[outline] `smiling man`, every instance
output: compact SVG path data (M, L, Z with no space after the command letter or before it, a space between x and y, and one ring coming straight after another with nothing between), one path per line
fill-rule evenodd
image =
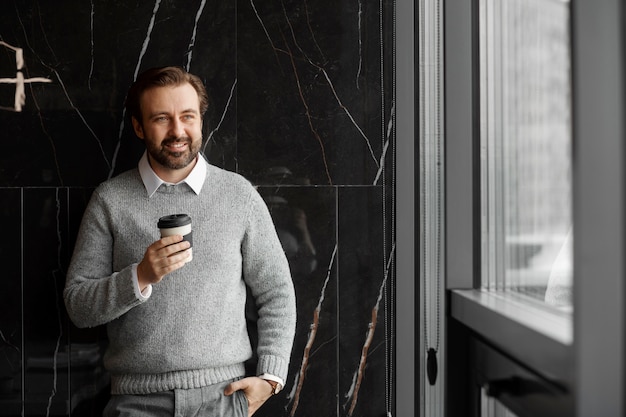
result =
M271 396L281 389L286 378L295 329L295 296L287 261L265 203L250 183L239 175L210 165L201 154L203 117L208 107L207 93L200 79L178 67L164 67L145 71L130 88L126 102L135 133L147 147L137 167L103 183L95 190L85 212L68 272L64 296L70 318L79 327L90 327L106 324L110 342L103 362L111 375L111 398L104 412L104 416L250 416ZM161 216L186 213L193 219L193 260L188 260L190 243L179 235L160 238L157 223ZM253 356L245 320L246 286L250 288L258 310L257 373L246 377L244 363Z
M145 143L150 164L158 176L165 180L179 181L187 176L195 164L196 157L202 144L202 117L200 105L206 106L206 97L202 91L198 92L190 83L160 88L151 88L144 91L141 95L138 114L132 114L132 121L135 132ZM129 95L134 101L135 95Z

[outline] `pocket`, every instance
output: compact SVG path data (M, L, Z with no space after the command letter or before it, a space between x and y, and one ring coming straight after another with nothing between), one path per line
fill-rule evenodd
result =
M243 390L239 390L241 391L236 391L234 394L236 397L238 401L239 405L238 409L241 411L240 417L248 417L249 408L249 404L246 396Z

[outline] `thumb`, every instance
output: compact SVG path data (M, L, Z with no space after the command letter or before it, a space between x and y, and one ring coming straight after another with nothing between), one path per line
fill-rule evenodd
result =
M245 389L246 387L244 380L239 380L234 382L233 382L226 386L224 393L227 396L231 396L234 392Z

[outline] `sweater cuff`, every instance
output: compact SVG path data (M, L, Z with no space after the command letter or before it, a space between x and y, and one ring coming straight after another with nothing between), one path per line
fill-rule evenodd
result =
M287 376L288 370L288 362L281 358L276 356L266 355L264 356L260 356L257 367L257 375L269 374L285 381Z

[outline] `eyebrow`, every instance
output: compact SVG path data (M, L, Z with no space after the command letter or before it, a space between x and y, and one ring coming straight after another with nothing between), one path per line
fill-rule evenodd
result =
M169 115L171 114L167 111L158 111L147 116L150 118L153 118L162 115ZM192 108L191 108L183 110L179 113L183 114L187 114L192 113L198 115L199 115L199 111Z

